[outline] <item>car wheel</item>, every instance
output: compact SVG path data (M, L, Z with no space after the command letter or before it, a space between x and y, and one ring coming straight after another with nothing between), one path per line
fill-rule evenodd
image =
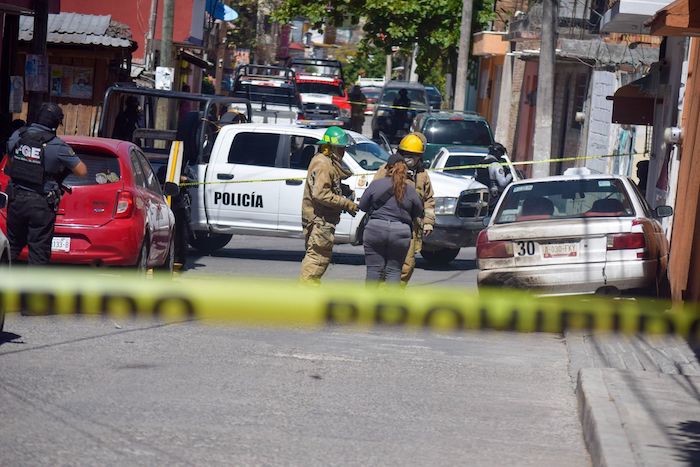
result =
M443 249L432 250L428 250L422 249L421 252L422 257L429 263L437 265L445 265L455 259L459 253L459 248L454 249L452 248L441 248Z
M175 249L175 245L174 238L172 238L169 245L167 255L162 265L157 268L160 275L167 276L171 276L174 270Z
M207 253L211 253L225 247L230 241L233 235L229 234L221 234L199 231L193 231L189 241L190 245L201 252Z
M9 255L9 251L5 251L0 254L0 271L9 269L10 265Z
M143 242L136 265L136 270L139 275L146 275L149 268L148 266L149 248L148 238L146 237Z

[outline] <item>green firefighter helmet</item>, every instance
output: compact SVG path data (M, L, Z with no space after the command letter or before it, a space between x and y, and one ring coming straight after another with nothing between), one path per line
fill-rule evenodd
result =
M335 126L330 126L325 132L321 140L316 144L328 144L334 146L348 147L348 136L342 128Z

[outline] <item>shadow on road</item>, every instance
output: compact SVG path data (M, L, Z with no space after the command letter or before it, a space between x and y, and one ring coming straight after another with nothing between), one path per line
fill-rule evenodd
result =
M1 345L17 340L15 339L19 339L23 336L10 332L0 332L0 345Z
M690 465L700 465L700 421L691 420L682 422L672 428L672 435L674 439L676 448L680 453L675 456L677 459Z
M428 263L418 255L416 262L416 267L424 270L435 271L465 271L477 269L476 260L466 260L456 259L447 264L441 265Z
M294 262L301 263L304 256L304 251L264 249L242 248L225 248L208 255L215 258L244 259L255 259L260 260ZM476 260L465 260L457 259L445 265L438 265L429 263L418 255L416 261L417 268L425 270L436 271L464 271L476 269ZM338 265L365 265L365 255L360 253L355 253L333 252L332 263ZM190 254L188 257L188 269L196 269L206 266L197 261L207 255L198 254Z

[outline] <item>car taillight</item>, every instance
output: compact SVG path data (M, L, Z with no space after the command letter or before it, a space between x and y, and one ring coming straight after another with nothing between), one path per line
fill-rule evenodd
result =
M117 195L117 201L114 216L114 218L127 218L131 216L133 212L134 202L132 193L128 191L120 191Z
M478 259L499 258L506 258L513 257L513 251L512 242L508 241L489 241L487 230L483 230L478 234L476 249Z
M618 250L641 249L645 251L636 253L638 258L647 258L646 241L644 233L623 233L617 234L608 235L607 240L607 250Z

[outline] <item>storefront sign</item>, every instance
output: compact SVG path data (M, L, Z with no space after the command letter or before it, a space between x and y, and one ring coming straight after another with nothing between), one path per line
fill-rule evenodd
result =
M93 69L88 67L78 67L63 65L51 65L51 85L50 92L51 96L79 99L92 99L93 95Z

